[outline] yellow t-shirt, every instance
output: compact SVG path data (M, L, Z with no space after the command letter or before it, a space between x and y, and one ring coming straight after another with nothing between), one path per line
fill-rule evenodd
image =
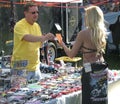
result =
M41 48L42 43L40 42L30 42L23 40L22 41L23 36L27 34L31 34L36 36L40 36L42 35L40 26L36 23L35 23L32 25L28 23L25 19L25 18L17 22L14 28L14 45L12 58L11 62L13 63L11 64L14 69L14 62L18 61L18 62L20 61L27 60L27 64L28 63L26 67L25 68L29 71L35 71L37 68L40 62L39 59L40 52L39 51L40 46ZM16 65L19 66L21 65Z

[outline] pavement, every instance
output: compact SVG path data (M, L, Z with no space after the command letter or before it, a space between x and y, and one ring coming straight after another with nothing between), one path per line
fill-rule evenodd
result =
M120 102L120 80L117 81L112 83L111 82L111 86L109 86L108 95L108 104L119 104Z

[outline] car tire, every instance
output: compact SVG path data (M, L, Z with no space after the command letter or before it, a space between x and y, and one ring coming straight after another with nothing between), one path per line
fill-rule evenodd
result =
M49 61L53 61L54 63L54 61L57 56L57 49L56 45L52 42L48 42L48 51Z

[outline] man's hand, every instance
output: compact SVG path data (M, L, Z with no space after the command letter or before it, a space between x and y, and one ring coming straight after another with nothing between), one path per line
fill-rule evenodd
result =
M55 35L51 33L47 33L45 36L47 40L54 40L55 36Z

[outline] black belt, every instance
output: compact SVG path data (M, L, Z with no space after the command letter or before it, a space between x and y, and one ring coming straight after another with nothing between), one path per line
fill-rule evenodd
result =
M95 62L95 63L87 63L87 67L86 67L86 63L85 64L83 64L84 69L87 70L88 66L91 68L91 71L88 71L88 72L93 72L94 73L94 72L99 72L99 71L105 70L108 67L108 64L106 62ZM85 68L86 68L86 69ZM89 70L89 69L88 69ZM85 72L86 72L86 71Z

